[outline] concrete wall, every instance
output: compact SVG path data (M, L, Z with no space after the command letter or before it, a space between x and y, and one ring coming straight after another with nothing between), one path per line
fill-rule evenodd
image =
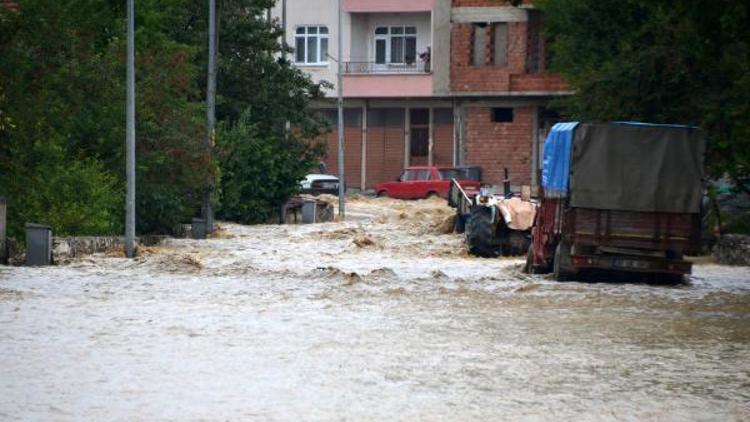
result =
M435 0L435 4L432 15L432 52L431 63L433 75L433 93L445 95L449 93L450 89L451 38L451 13L450 0Z
M373 42L373 37L368 30L370 23L369 14L359 13L350 14L352 24L351 37L352 53L351 51L350 57L352 61L374 61L374 51L371 55L370 52L374 49L373 45L368 47L368 43Z
M402 0L343 0L342 5L342 9L346 12L401 12L424 11L428 11L432 9L434 0L410 0L406 1Z
M393 98L416 97L431 97L433 87L431 74L421 73L423 74L357 74L345 75L344 80L344 97L351 98Z
M286 0L287 29L285 38L288 45L294 48L296 28L301 25L320 25L327 26L329 31L329 54L336 59L341 58L344 62L359 61L374 61L374 31L376 26L387 25L417 25L417 53L424 52L433 42L433 35L431 15L430 11L408 11L424 9L424 4L415 9L407 2L402 2L402 12L364 13L343 13L342 31L343 53L338 53L338 27L337 0ZM314 81L319 82L324 80L333 84L333 88L325 93L327 97L336 97L337 62L329 59L327 64L318 65L296 64L296 66L311 76ZM279 0L272 10L272 17L282 23L282 11L283 1ZM429 81L431 93L433 81ZM294 60L294 56L290 54L289 59Z
M351 15L346 12L343 16L342 28L343 38L343 54L339 55L338 46L338 27L337 0L286 0L287 20L286 40L289 46L294 47L295 43L295 29L301 25L320 25L327 26L329 31L329 54L338 60L340 55L344 62L351 61L350 52ZM319 82L323 80L330 82L335 85L332 89L326 92L327 96L336 96L337 66L336 61L329 59L326 65L312 65L298 64L297 66L311 76L314 81ZM283 0L278 0L272 11L272 16L281 22ZM290 58L293 62L294 58L292 54Z

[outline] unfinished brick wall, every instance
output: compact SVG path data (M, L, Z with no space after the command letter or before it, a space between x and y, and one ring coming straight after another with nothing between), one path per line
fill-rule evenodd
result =
M555 74L532 74L512 75L510 82L510 91L566 91L569 89L563 78Z
M536 111L535 107L515 107L513 122L505 123L497 123L492 121L492 108L486 107L465 107L465 134L464 143L466 164L478 165L482 167L483 181L498 186L503 182L503 168L508 167L511 185L529 185L531 180L531 156L533 129L533 115Z
M562 91L567 89L561 77L546 73L546 53L541 36L543 20L537 13L529 13L535 17L528 22L507 22L508 33L507 38L507 63L503 65L494 65L492 56L494 39L492 22L488 22L484 28L474 27L472 23L454 23L451 32L451 50L450 83L451 90L455 92L496 92L519 91ZM484 66L475 66L473 62L473 41L476 36L485 37ZM454 6L503 6L502 1L479 0L454 0ZM533 60L528 59L531 52ZM529 68L534 72L529 74ZM530 31L530 21L532 26Z

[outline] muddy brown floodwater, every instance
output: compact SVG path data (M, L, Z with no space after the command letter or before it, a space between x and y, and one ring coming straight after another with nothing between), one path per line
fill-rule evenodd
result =
M242 226L223 223L218 237L207 241L173 240L159 247L143 249L139 258L130 261L114 254L89 257L52 268L0 268L0 419L67 420L530 420L750 420L750 268L699 264L686 285L670 286L618 283L560 283L520 273L521 259L480 259L466 256L460 235L441 234L452 212L439 201L400 202L395 200L353 198L348 204L348 221L304 226Z

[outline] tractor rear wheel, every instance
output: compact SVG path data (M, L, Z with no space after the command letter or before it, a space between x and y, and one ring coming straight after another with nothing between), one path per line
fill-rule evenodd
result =
M471 208L471 213L466 223L466 241L471 254L483 257L496 257L498 254L497 246L495 240L495 226L492 220L492 211L490 207L475 206Z

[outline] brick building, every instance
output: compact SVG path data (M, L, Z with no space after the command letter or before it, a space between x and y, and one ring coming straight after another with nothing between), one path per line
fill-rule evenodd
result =
M8 10L17 11L18 9L18 5L16 1L12 0L0 0L0 8L3 8Z
M348 188L368 189L378 182L397 178L405 166L430 164L445 165L475 164L482 167L484 182L501 186L503 167L509 168L512 185L536 185L541 143L555 119L544 108L552 98L569 93L561 78L546 71L546 46L541 33L545 18L528 0L516 8L500 0L343 0L342 53L337 52L337 0L287 0L279 2L273 12L285 25L287 43L295 48L294 63L317 80L335 81L338 57L344 61L345 137L345 175ZM325 159L329 169L337 170L337 133L328 135L328 153ZM335 124L336 116L333 100L316 104ZM334 100L335 88L327 94Z

